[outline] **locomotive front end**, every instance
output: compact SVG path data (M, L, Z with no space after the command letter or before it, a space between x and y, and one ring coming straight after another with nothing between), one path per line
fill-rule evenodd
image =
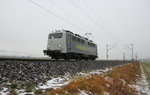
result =
M66 42L65 38L66 40L65 33L63 32L57 32L53 33L50 33L48 38L47 49L42 51L44 52L44 54L56 59L57 59L57 58L61 53L65 53L66 51Z

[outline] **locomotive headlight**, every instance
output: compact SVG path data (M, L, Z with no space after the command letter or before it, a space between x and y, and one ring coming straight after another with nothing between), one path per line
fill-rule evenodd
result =
M58 46L61 47L60 43Z

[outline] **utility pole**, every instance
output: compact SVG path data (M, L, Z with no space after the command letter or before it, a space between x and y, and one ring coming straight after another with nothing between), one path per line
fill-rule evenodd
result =
M136 52L135 56L136 62L137 60L137 54Z
M108 47L110 45L106 45L106 55L107 61L109 56L108 54L108 50L109 52Z
M131 44L132 56L132 61L133 59L133 44Z
M125 60L126 59L125 56L125 52L123 55L123 59Z
M107 61L109 57L109 53L107 53L117 45L118 44L114 45L106 45L106 55ZM111 46L110 48L108 47Z
M131 60L133 60L134 59L133 54L133 44L129 44L130 46L127 45L127 46L131 51Z

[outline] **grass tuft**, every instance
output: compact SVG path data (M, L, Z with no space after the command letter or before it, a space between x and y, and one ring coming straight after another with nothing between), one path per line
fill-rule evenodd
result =
M25 91L28 92L33 92L35 90L35 86L34 83L30 82L26 82L25 85Z

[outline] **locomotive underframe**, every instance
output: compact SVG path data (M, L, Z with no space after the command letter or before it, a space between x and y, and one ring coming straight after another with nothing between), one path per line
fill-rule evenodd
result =
M53 59L57 59L56 60L60 59L71 60L69 59L82 60L80 59L89 60L95 60L97 57L98 56L88 55L77 53L70 52L66 53L62 53L58 50L43 50L44 54L47 55Z

